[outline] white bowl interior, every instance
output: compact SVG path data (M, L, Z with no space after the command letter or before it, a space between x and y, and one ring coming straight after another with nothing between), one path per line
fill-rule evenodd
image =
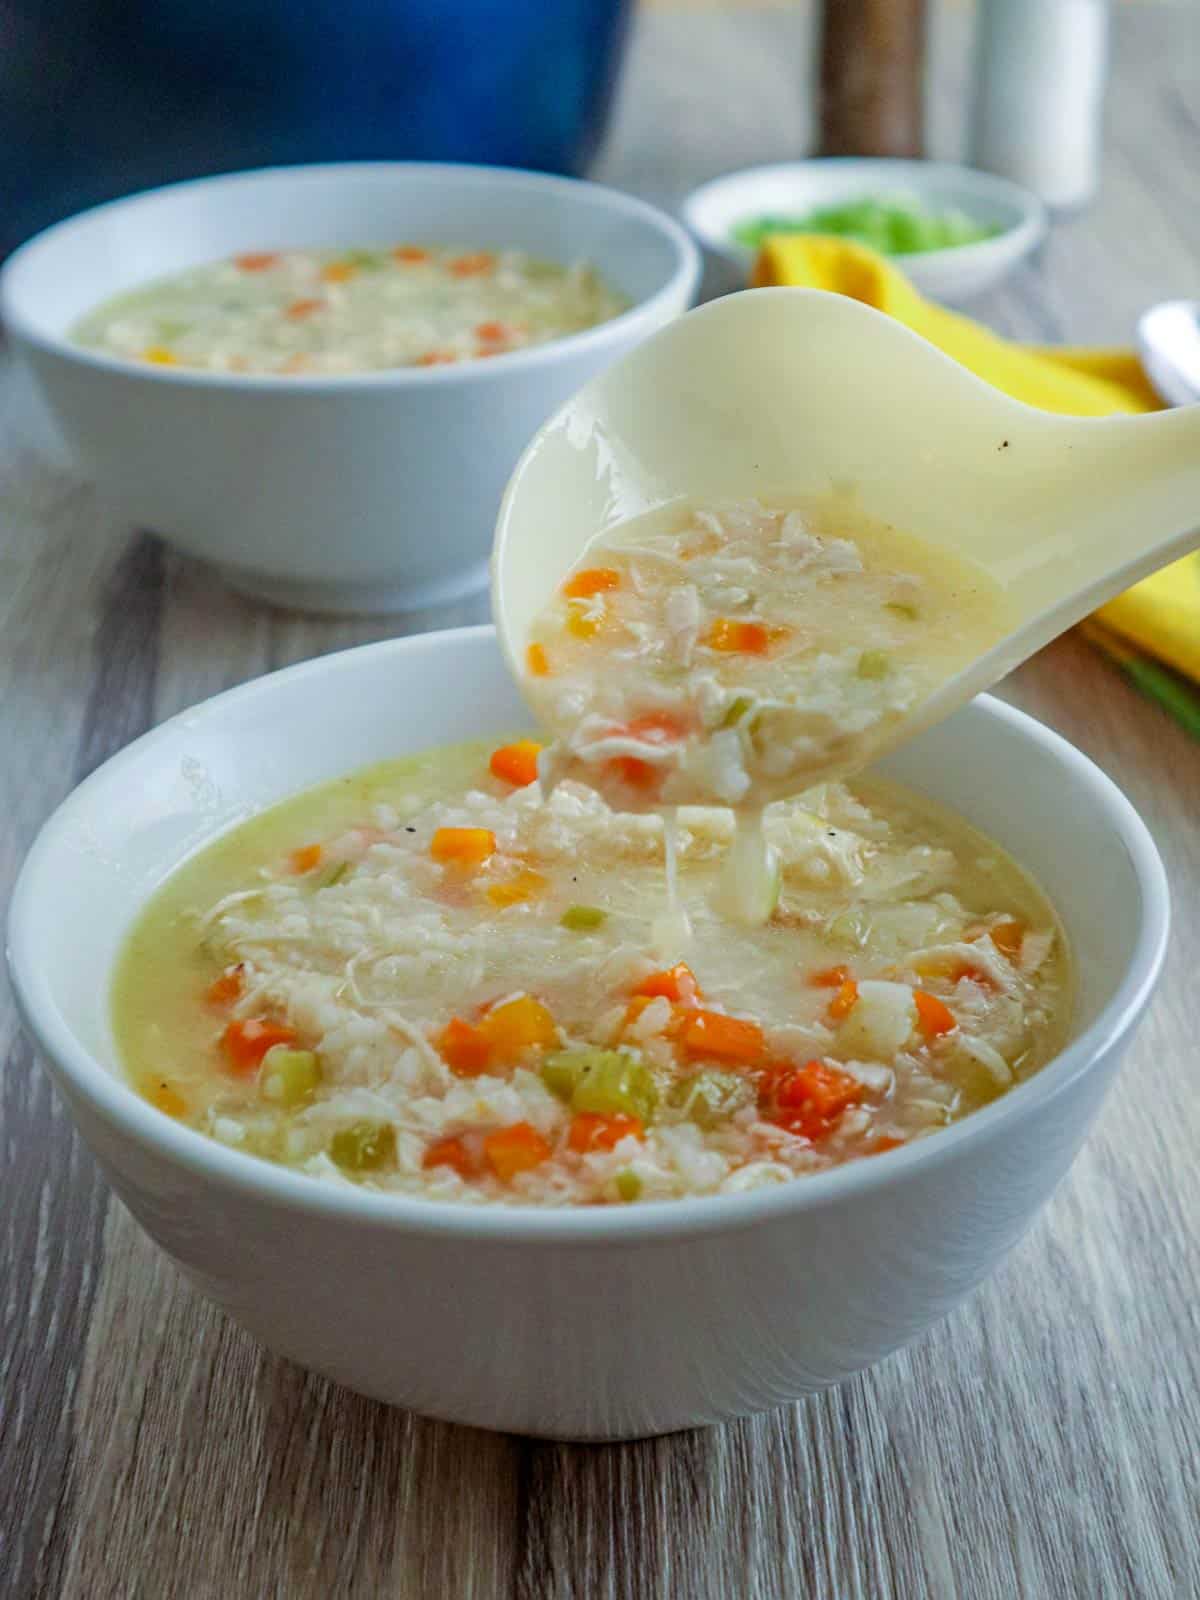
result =
M911 193L929 205L960 208L974 219L1008 231L1037 215L1038 205L1016 186L991 175L956 165L885 159L829 158L749 169L716 179L694 192L685 207L686 221L711 247L727 254L751 255L753 251L731 237L732 227L766 214L801 215L818 208L874 197ZM977 248L976 244L922 254L943 256Z
M68 1035L108 1071L118 1073L108 1016L109 975L124 934L152 891L184 858L253 811L371 762L443 743L513 730L527 720L489 627L387 642L303 664L222 696L169 721L100 769L62 806L36 843L14 896L10 933L13 967L28 1007L60 1043ZM1080 979L1077 1032L1095 1021L1117 992L1148 932L1166 924L1166 897L1160 865L1145 830L1117 789L1088 761L1038 723L983 697L894 754L883 766L888 774L954 807L1010 851L1041 883L1064 919L1076 956Z
M644 203L598 185L505 169L447 165L361 163L322 167L281 168L178 184L100 206L46 230L14 255L4 273L4 311L37 337L63 338L77 319L103 300L154 278L244 250L383 245L407 242L518 249L565 264L587 259L636 306L662 290L687 262L691 246L680 228Z

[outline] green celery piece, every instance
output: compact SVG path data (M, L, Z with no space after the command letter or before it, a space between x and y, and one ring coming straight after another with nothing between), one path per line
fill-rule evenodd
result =
M674 1084L669 1096L669 1104L703 1129L708 1129L727 1119L754 1098L753 1086L744 1075L711 1068Z
M322 1078L320 1059L315 1052L276 1045L265 1054L259 1082L260 1092L263 1098L276 1105L291 1107L297 1105L309 1098Z
M643 1187L642 1179L631 1169L624 1169L616 1174L615 1185L619 1196L622 1201L627 1203L635 1201L640 1197Z
M719 725L722 730L733 726L743 718L753 705L753 696L743 695L736 698L729 706Z
M571 1100L572 1110L604 1115L622 1114L639 1118L643 1123L649 1120L657 1104L657 1092L650 1069L631 1055L617 1051L595 1051L592 1060L585 1065L574 1087Z
M346 1171L355 1172L374 1171L394 1160L396 1151L395 1129L391 1123L362 1121L340 1130L332 1138L329 1149L330 1156L337 1165Z
M858 676L863 679L880 680L886 677L892 668L888 654L881 650L866 650L860 656L857 669Z
M563 914L560 920L562 926L571 931L590 931L599 928L607 919L607 913L600 908L586 905L571 905Z

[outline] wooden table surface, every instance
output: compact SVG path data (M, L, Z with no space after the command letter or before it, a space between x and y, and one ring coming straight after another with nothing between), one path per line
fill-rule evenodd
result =
M1119 780L1155 832L1176 893L1175 930L1165 982L1099 1125L1051 1206L995 1279L928 1337L863 1377L801 1405L709 1431L622 1446L573 1447L481 1434L382 1408L267 1354L181 1282L109 1194L19 1033L8 990L0 990L0 1586L4 1597L482 1597L972 1597L1194 1597L1200 1595L1200 1251L1200 1123L1196 1097L1200 951L1200 748L1071 637L1020 670L1002 692L1065 734ZM232 597L205 570L111 520L86 485L36 449L28 397L9 373L0 388L0 890L6 888L38 825L78 779L145 728L200 698L274 667L365 640L482 617L482 600L404 621L323 621L273 614ZM978 310L1001 329L1037 340L1123 341L1145 303L1197 290L1200 260L1200 12L1185 0L1174 6L1120 5L1107 167L1099 203L1055 232L1039 261ZM602 175L668 202L710 172L799 150L807 120L800 90L806 17L799 11L643 15ZM937 46L935 128L951 128L963 41L953 15Z

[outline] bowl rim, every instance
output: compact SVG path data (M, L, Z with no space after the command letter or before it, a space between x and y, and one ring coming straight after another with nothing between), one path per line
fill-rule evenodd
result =
M736 190L749 180L770 176L786 176L814 170L846 173L869 168L903 170L905 184L918 192L946 181L959 182L979 193L1010 202L1019 213L1018 219L997 234L982 240L887 257L889 261L901 263L903 271L917 261L968 267L1000 248L1027 250L1043 236L1049 223L1046 206L1036 194L1011 180L961 163L926 161L904 158L836 156L770 163L736 169L706 181L689 192L680 209L684 222L708 250L738 263L755 259L756 249L717 231L701 219L705 204L717 194Z
M467 382L487 382L491 373L517 374L634 334L641 322L658 325L664 305L682 295L685 307L694 300L703 269L699 248L686 229L671 215L639 197L594 181L514 167L466 163L352 161L282 165L220 173L148 188L81 210L39 231L13 251L0 269L0 321L12 336L43 352L94 370L145 382L211 390L306 395ZM25 307L15 285L28 257L48 246L54 248L80 224L147 204L160 196L275 183L324 185L382 177L425 186L443 185L458 178L499 183L513 190L527 189L553 196L582 194L585 199L639 222L663 239L675 253L671 273L658 289L603 323L534 346L488 359L427 368L403 367L312 376L251 373L219 373L196 368L150 366L75 344L68 334L47 333Z
M37 880L48 870L87 795L113 782L177 734L179 723L219 718L230 702L269 698L279 685L357 668L366 657L402 662L406 655L457 649L494 635L490 624L380 641L304 662L241 684L173 716L114 755L72 791L41 827L21 869L9 906L7 961L19 1014L52 1073L121 1139L175 1165L182 1179L199 1179L280 1210L431 1238L603 1246L704 1236L828 1208L938 1167L1042 1111L1124 1040L1141 1017L1163 965L1170 920L1166 870L1145 824L1115 782L1070 743L1023 712L986 694L971 705L1047 749L1097 798L1128 854L1140 891L1140 924L1127 970L1096 1018L1037 1073L996 1101L924 1140L792 1182L739 1194L641 1202L629 1207L543 1208L533 1205L470 1205L336 1186L243 1153L162 1115L82 1045L59 1012L37 954L32 901Z

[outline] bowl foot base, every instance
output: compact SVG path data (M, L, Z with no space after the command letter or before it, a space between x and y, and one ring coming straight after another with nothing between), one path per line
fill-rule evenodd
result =
M316 614L339 615L376 615L400 613L444 605L480 592L490 580L487 560L451 576L423 583L347 582L275 579L225 566L216 568L225 583L236 592L276 608Z

